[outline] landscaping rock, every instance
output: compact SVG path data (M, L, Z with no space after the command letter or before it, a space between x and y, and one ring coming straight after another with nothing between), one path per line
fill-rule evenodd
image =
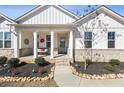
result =
M20 82L22 80L19 78L18 77L17 82Z
M40 79L43 81L45 81L45 78Z
M48 78L46 77L44 77L44 81L48 80Z
M33 82L36 82L36 79L33 79Z
M85 74L82 74L82 78L85 78Z
M90 77L91 76L87 75L87 79L90 79Z
M39 82L41 80L39 76L38 79Z
M26 81L24 77L22 80L21 78L21 82L25 82Z
M30 77L28 80L28 82L31 82L32 81Z
M124 74L122 74L122 78L124 78Z
M100 79L103 80L105 78L102 76L100 76Z
M79 76L82 77L82 73L79 73Z

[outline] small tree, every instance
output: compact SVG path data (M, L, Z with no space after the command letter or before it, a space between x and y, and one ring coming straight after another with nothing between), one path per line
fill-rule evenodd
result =
M40 74L44 72L43 66L46 64L46 60L45 59L41 57L37 57L36 59L35 57L35 63L39 66L38 73Z
M76 14L77 16L81 16L81 12L78 10L76 10Z

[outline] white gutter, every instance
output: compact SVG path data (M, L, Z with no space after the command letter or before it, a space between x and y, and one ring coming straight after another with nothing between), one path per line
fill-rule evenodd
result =
M57 28L62 27L73 27L73 24L6 24L10 26L21 27L44 27L42 28L51 27L59 27Z

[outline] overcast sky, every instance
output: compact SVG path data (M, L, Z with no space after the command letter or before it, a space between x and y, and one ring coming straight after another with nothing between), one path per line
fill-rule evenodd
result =
M27 12L36 7L36 5L0 5L0 12L13 19L15 19ZM64 6L63 7L76 14L78 9L78 11L79 11L82 16L84 13L84 9L87 9L88 6L86 5L69 5L67 6L68 5ZM111 6L107 6L107 7L120 14L123 16L124 16L124 5L109 5ZM92 6L96 8L100 6Z

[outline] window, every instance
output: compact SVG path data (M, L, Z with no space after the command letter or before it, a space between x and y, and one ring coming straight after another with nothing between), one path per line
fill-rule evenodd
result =
M46 35L46 47L49 48L51 47L51 36L50 35Z
M92 32L85 32L84 35L85 35L84 37L85 41L84 39L85 48L92 48Z
M115 48L115 32L108 32L108 48Z
M0 32L0 48L11 48L11 32Z
M4 43L5 41L4 45L5 43L4 47L7 48L11 48L11 33L9 32L5 32L4 35Z

